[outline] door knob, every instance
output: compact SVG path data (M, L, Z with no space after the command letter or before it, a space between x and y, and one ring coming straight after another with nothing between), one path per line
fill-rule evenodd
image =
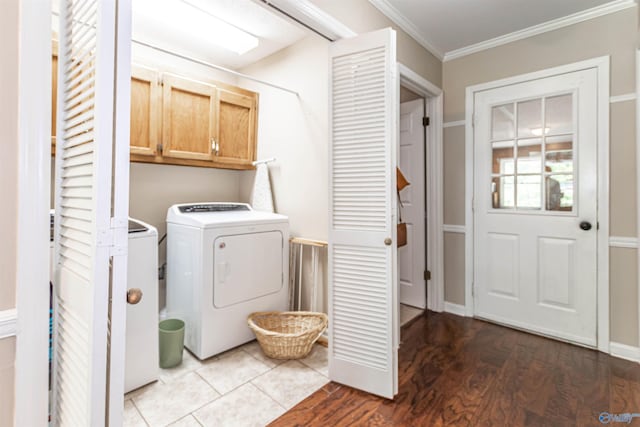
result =
M579 225L579 226L582 230L587 231L591 229L592 227L591 223L586 221L582 221Z
M392 239L388 237L384 239L384 244L388 246L392 244Z
M142 298L143 294L140 288L132 288L127 291L127 302L132 305L139 303Z

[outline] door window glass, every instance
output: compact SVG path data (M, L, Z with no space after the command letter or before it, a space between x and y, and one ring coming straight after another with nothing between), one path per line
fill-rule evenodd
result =
M573 94L555 95L494 106L492 112L491 144L492 148L491 206L495 209L504 209L530 211L572 211L574 207L575 160Z

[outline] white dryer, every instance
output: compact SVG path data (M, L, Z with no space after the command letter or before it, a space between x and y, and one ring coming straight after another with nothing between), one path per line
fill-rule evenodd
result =
M286 216L252 210L248 204L228 203L175 204L167 211L167 316L185 320L185 346L201 360L255 339L247 324L247 316L254 311L278 311L287 309L288 292L289 224Z

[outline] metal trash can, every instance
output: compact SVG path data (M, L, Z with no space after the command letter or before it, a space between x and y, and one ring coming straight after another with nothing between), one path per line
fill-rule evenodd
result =
M182 360L184 341L185 322L179 319L167 319L159 322L159 364L162 369L170 368L180 365Z

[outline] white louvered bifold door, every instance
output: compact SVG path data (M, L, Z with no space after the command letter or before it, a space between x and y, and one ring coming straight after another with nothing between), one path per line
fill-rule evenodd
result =
M126 35L123 44L119 40L129 27L124 17L130 17L130 4L117 0L60 0L60 8L56 167L54 289L53 423L57 426L90 426L121 425L122 399L109 402L109 387L121 387L117 380L112 386L109 374L123 376L124 318L113 319L115 328L110 336L110 314L120 311L125 302L122 296L127 281L122 282L122 267L126 279L126 266L128 175L127 169L128 123L116 109L116 104L128 113L129 88L116 85L130 69L129 45L131 37ZM122 131L119 127L125 127L127 138L116 141ZM125 10L118 14L118 4L126 4ZM122 92L126 93L119 103L117 99Z
M335 42L330 49L330 176L329 291L330 340L329 371L331 380L391 399L397 392L397 309L396 206L395 179L397 132L398 90L395 31L386 29Z

